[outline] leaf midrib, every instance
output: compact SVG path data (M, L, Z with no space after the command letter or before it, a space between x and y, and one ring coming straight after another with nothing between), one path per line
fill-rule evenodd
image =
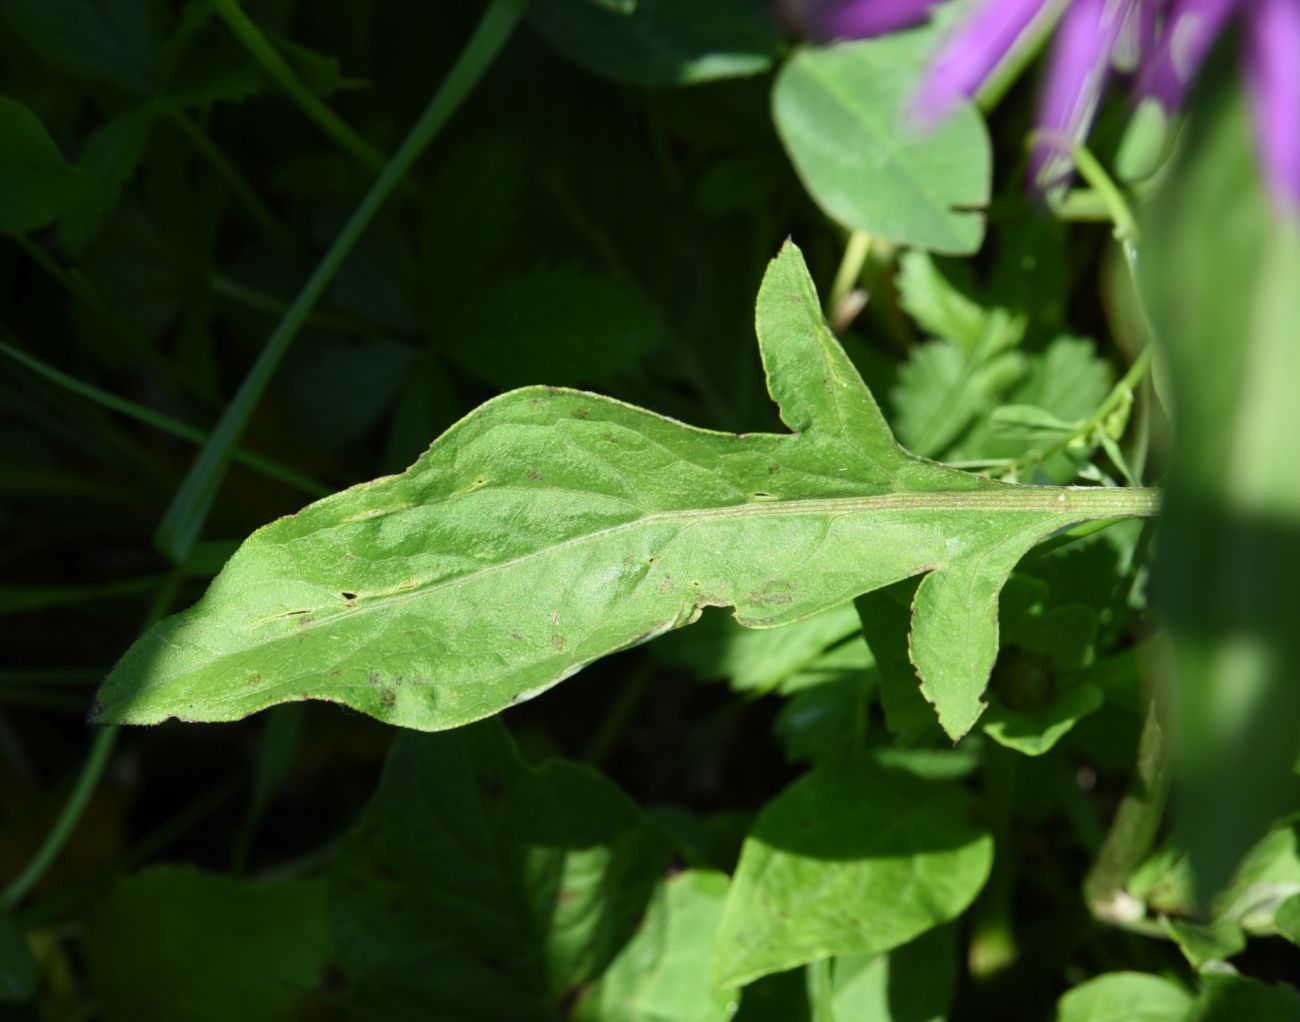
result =
M358 595L358 604L330 615L331 622L343 615L353 618L464 584L533 559L623 532L667 522L694 525L713 520L791 515L820 514L835 518L846 514L893 510L955 510L1056 513L1065 521L1112 517L1149 516L1156 512L1159 490L1152 489L1088 487L1084 488L1009 486L1005 489L892 493L848 498L811 498L651 513L631 521L583 534L450 579L381 594ZM278 635L240 650L244 652L286 638ZM263 621L290 615L286 613Z

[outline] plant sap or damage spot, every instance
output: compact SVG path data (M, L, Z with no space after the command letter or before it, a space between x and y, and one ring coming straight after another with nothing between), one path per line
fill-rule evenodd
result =
M573 418L577 419L584 422L590 418L590 414L585 408L578 408L573 411Z
M551 644L554 649L558 651L563 651L566 647L567 641L564 636L557 634L552 636L551 640Z
M380 693L380 700L381 706L385 709L392 709L395 705L397 694L395 688L389 687L384 687Z
M510 636L514 641L524 641L524 637L520 633L511 631Z
M357 599L357 593L346 591L342 591L340 594L341 598L350 603Z
M262 677L260 673L253 673L249 676L247 684L251 688L255 688L260 685L262 681Z
M526 472L527 478L531 481L540 481L544 478L541 473L535 469L529 468Z
M368 676L368 681L370 685L375 686L379 685L381 679L379 673L375 671L371 671Z

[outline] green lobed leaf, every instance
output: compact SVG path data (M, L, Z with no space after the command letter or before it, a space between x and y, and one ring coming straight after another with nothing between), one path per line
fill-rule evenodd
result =
M708 904L689 904L655 889L674 855L672 839L606 778L578 765L553 761L536 768L524 764L501 725L489 721L448 734L403 736L392 749L378 790L330 872L334 934L357 1007L377 1018L495 1022L500 1019L559 1020L589 982L611 968L612 998L655 984L657 967L669 968L685 986L697 974L655 954L661 926L676 927L678 909L699 923L711 912ZM716 881L703 880L702 887L716 895ZM636 934L648 905L652 916Z
M1193 1002L1190 994L1180 984L1156 975L1136 972L1115 972L1097 976L1068 991L1058 1002L1056 1022L1183 1022Z
M36 115L21 103L0 95L0 233L20 235L44 226L56 218L76 200L89 180L85 172L68 164Z
M704 606L732 606L742 626L772 627L798 621L895 581L927 572L914 599L910 644L924 693L952 738L974 725L997 650L997 594L1016 561L1038 540L1077 521L1155 513L1153 491L1015 486L952 470L910 455L897 445L870 393L822 318L817 296L798 249L788 245L768 270L759 296L758 334L770 390L792 435L731 435L698 430L610 399L556 388L521 389L490 401L452 427L405 473L348 489L257 531L233 557L197 606L157 625L128 651L101 689L95 717L102 722L152 723L165 719L232 720L291 699L318 698L342 703L392 723L431 731L461 725L540 693L597 658L694 621Z
M951 783L926 781L860 756L819 767L795 782L762 810L744 844L714 950L713 969L720 986L737 986L767 974L838 955L877 954L900 946L932 928L957 917L970 904L987 879L992 861L992 838L969 821L972 805L966 791Z
M565 56L593 72L619 82L651 87L693 84L717 79L758 74L769 68L781 43L767 6L757 0L712 0L705 6L689 0L637 0L634 7L614 0L580 3L571 0L536 0L529 9L532 22L547 43Z
M986 329L989 314L979 302L949 280L932 255L920 250L913 249L904 252L899 259L896 280L899 304L919 326L931 336L951 342L970 352L975 349Z
M931 28L859 42L797 52L780 70L771 96L776 127L801 179L823 212L845 227L899 243L958 254L976 252L984 237L984 215L975 209L988 204L991 176L990 144L982 119L972 106L962 105L930 132L909 123L907 107L937 37L937 29Z
M268 884L247 883L185 867L159 867L122 879L88 916L84 944L91 986L105 1022L227 1022L231 1019L274 1022L295 1000L315 989L330 952L324 884L317 881Z

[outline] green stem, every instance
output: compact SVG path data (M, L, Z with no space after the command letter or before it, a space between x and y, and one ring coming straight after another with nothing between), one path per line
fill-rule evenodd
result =
M269 236L286 248L295 249L299 246L289 231L279 223L235 165L226 157L208 135L180 110L172 110L171 119L188 137L195 148L208 162L246 208L254 222Z
M1126 259L1131 257L1129 247L1137 244L1139 236L1137 221L1123 192L1092 153L1083 144L1074 144L1072 148L1076 166L1080 174L1092 188L1109 212L1114 226L1115 237L1124 244Z
M204 431L72 377L5 343L0 340L0 354L6 355L40 376L77 395L167 433L196 444L202 444L209 435ZM330 491L316 482L272 460L240 449L232 455L235 460L263 474L292 486L314 497L325 497Z
M1124 375L1090 417L1082 422L1070 433L1049 444L1031 451L1011 462L1007 469L1008 473L1021 471L1045 461L1068 448L1077 441L1090 436L1105 423L1106 419L1127 400L1131 400L1133 392L1150 369L1153 348L1149 347L1141 352Z
M118 726L110 726L99 731L64 808L26 868L0 893L0 911L11 911L39 881L61 852L77 826L97 787L112 754L119 732ZM180 571L174 569L161 586L145 617L146 630L163 617L169 608L184 577Z
M215 272L209 279L213 293L250 309L276 316L284 316L290 308L289 303L277 297L247 286ZM313 311L308 317L307 323L322 330L355 335L374 335L377 331L374 326L342 315L317 311Z
M834 321L836 311L844 299L855 287L862 274L866 261L871 249L872 239L870 234L864 231L853 231L849 236L843 256L830 291L826 306L827 317Z
M395 154L391 158L322 259L267 342L209 438L160 522L155 538L156 544L176 563L184 561L203 526L235 449L256 405L289 345L381 206L479 80L511 34L523 11L523 0L492 0L461 56ZM218 0L226 7L239 11L231 0Z
M237 0L213 0L214 9L265 72L304 112L325 134L361 163L378 174L385 169L385 157L379 150L355 131L328 107L300 79L254 22L244 13Z
M1149 698L1138 746L1136 770L1095 861L1085 880L1084 895L1091 912L1097 919L1141 932L1149 932L1150 921L1143 919L1144 912L1124 891L1124 885L1134 870L1150 852L1154 845L1170 788L1171 772L1165 730L1154 698Z

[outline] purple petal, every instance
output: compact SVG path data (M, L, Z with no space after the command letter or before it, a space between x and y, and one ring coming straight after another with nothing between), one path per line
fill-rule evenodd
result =
M1049 187L1066 179L1073 170L1072 147L1086 135L1110 72L1112 54L1120 34L1132 13L1137 0L1075 0L1066 13L1056 33L1039 106L1038 124L1041 135L1031 158L1031 178L1039 188Z
M1049 0L985 0L957 29L941 47L935 60L927 72L911 105L911 113L924 126L934 126L964 97L971 97L1013 47Z
M1167 15L1156 51L1144 69L1138 86L1139 96L1156 98L1168 112L1181 105L1191 80L1199 68L1228 19L1240 5L1241 0L1174 0Z
M807 22L812 35L821 41L868 38L911 27L921 22L937 0L814 0Z
M1246 78L1252 97L1255 129L1266 181L1279 205L1293 213L1300 213L1300 0L1255 0L1248 10L1246 38Z

